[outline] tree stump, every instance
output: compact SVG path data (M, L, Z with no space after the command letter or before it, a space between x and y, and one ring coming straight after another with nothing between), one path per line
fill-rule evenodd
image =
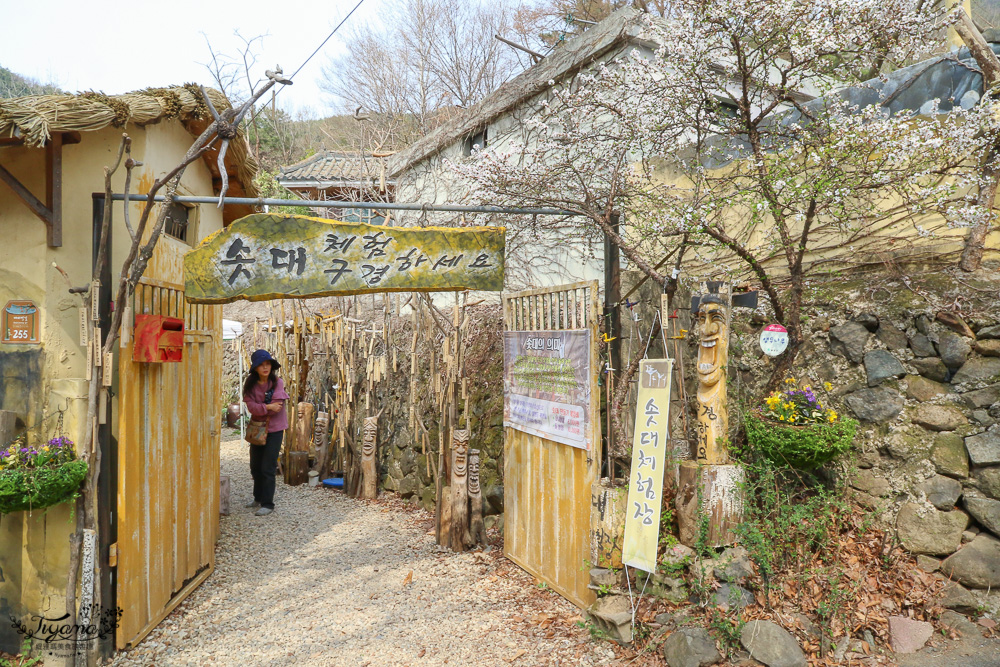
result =
M680 542L694 548L703 537L699 534L704 531L704 546L719 547L734 544L736 537L734 529L743 520L743 485L745 477L743 468L738 465L700 465L693 461L683 461L680 466L679 485L676 502Z
M288 485L292 486L297 486L307 482L308 478L308 452L300 451L291 451L289 455Z

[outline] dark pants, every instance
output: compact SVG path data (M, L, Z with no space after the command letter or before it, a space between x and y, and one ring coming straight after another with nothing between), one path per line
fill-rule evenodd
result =
M253 479L253 498L264 507L273 509L276 478L277 463L282 443L283 431L268 433L265 445L250 445L250 468Z

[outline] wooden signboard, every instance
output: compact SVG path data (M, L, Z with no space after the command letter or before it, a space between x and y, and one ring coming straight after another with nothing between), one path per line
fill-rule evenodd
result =
M502 290L505 240L503 227L426 228L390 227L338 222L296 215L252 214L211 235L184 257L185 297L191 303L226 303L241 299L253 301L399 291L421 291Z
M33 301L23 300L8 301L2 312L2 321L0 325L2 329L2 338L0 342L14 344L39 344L39 312Z

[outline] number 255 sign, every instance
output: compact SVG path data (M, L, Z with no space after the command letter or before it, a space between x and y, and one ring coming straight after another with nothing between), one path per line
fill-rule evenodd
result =
M2 312L2 338L0 342L14 344L39 344L39 316L38 309L32 301L11 301L6 304Z

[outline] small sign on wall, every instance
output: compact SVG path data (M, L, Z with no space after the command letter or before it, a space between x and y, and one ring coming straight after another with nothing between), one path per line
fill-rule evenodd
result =
M21 344L39 344L39 311L32 301L13 300L8 302L2 312L2 343Z

